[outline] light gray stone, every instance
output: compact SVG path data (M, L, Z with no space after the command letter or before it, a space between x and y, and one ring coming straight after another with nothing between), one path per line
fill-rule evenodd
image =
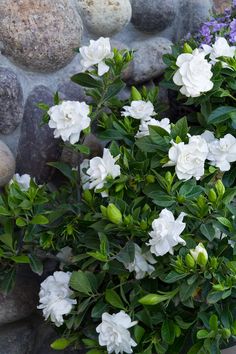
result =
M78 2L79 10L81 14L86 27L90 31L98 36L110 36L120 31L130 22L131 16L131 6L129 0L77 0Z
M21 87L16 75L12 70L0 66L0 133L7 134L11 134L20 123L23 117L23 95Z
M9 57L16 63L33 70L43 72L56 70L64 66L74 58L74 49L80 46L82 34L82 22L78 13L68 0L42 0L38 1L24 0L0 0L0 39L3 44L3 54Z
M67 80L59 84L57 91L58 91L60 99L64 100L81 101L79 102L86 101L87 103L87 99L84 88L81 86L71 81Z
M165 66L162 59L163 54L171 52L171 48L172 42L165 38L159 37L158 37L144 41L137 42L133 42L131 47L136 51L134 57L132 74L130 80L127 82L132 83L142 83L159 76L164 72Z
M0 327L0 354L27 354L32 353L34 341L34 329L30 323L19 322L21 323L16 323L3 326L5 327Z
M0 140L0 187L1 187L7 184L13 176L15 172L15 160L13 155L7 145Z
M166 28L171 25L175 17L177 9L176 10L175 4L176 4L174 0L132 0L132 22L136 28L142 31L147 32L161 32Z

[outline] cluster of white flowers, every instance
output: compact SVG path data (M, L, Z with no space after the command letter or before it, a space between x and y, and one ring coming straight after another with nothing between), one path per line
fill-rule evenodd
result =
M96 330L99 335L99 344L102 346L106 346L108 354L113 353L117 354L121 353L133 353L132 347L135 347L137 344L131 337L130 333L128 329L137 324L137 320L132 322L130 316L125 313L124 311L120 311L119 313L111 315L107 313L103 313L102 318L102 323L97 326Z
M48 122L50 128L54 129L54 137L57 138L61 137L64 142L69 141L72 145L78 142L80 138L80 135L82 131L90 126L91 119L88 117L90 111L89 107L85 102L71 101L63 101L61 104L54 106L49 109L48 114L50 118L49 123Z
M64 322L63 315L67 315L71 312L72 308L77 302L75 299L70 299L73 294L69 287L69 283L71 274L70 272L55 271L54 274L45 279L41 284L39 295L39 300L40 304L37 309L43 309L43 314L46 320L50 317L51 321L54 322L57 327L61 326Z
M236 47L234 46L230 46L225 38L221 37L220 37L216 39L215 43L211 46L204 44L202 46L203 50L206 55L210 55L209 57L211 61L209 62L213 65L215 65L219 60L218 58L222 57L226 57L233 58L235 54ZM227 67L227 65L226 63L222 63L223 67Z
M114 158L111 154L109 150L105 148L103 152L103 157L95 157L90 160L84 160L80 167L81 180L83 185L83 189L91 189L95 188L95 191L103 188L106 180L108 176L112 177L114 179L120 175L120 166L115 163L120 158L118 156ZM103 193L103 197L107 195ZM83 171L86 170L86 172Z
M158 219L155 219L152 224L153 231L148 234L152 237L146 245L150 246L150 251L157 256L162 256L169 252L171 254L173 254L173 248L180 243L180 244L185 245L186 243L180 236L184 229L186 225L183 221L183 219L186 214L182 212L175 221L173 213L167 209L163 209L160 214Z
M90 40L90 45L88 46L84 46L80 48L80 53L82 57L81 64L83 68L84 71L91 69L94 65L98 65L98 75L101 76L105 74L105 73L109 71L109 66L105 63L105 59L107 59L112 58L114 54L113 54L111 50L111 46L109 38L105 38L101 37L98 40L94 41L95 40Z
M13 182L17 182L21 190L26 192L30 188L31 176L28 174L19 175L17 172L13 177L11 181L8 183L12 184Z
M150 275L156 269L150 264L154 264L157 262L156 261L152 256L150 252L150 251L144 253L143 254L141 249L136 243L135 245L135 254L134 261L131 263L126 263L124 264L127 270L128 268L129 272L131 272L135 271L136 275L135 276L136 279L142 279L148 274Z

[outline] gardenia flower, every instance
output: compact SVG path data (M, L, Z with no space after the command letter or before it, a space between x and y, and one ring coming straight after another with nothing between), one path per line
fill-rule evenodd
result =
M127 353L133 353L132 347L134 347L138 344L131 338L130 332L127 330L138 323L135 321L131 322L131 318L124 311L120 311L119 313L111 315L107 313L103 313L102 318L102 322L96 329L97 333L99 333L99 342L100 346L106 346L107 348L108 354L113 353L117 354L122 353L120 354Z
M168 118L165 118L160 121L157 120L153 118L148 121L142 121L139 127L139 130L135 137L138 138L140 138L144 136L148 136L149 134L149 125L152 126L158 126L170 133L171 130L170 121Z
M153 104L149 101L148 102L140 100L136 100L138 101L132 101L130 106L125 106L123 107L124 111L120 114L123 116L127 117L127 116L144 121L148 121L150 120L152 116L156 115Z
M152 237L146 245L151 246L150 251L157 256L162 256L169 252L171 254L173 254L173 247L179 244L185 245L187 243L180 236L184 229L186 225L183 221L183 219L186 214L182 212L175 221L173 213L167 209L161 211L158 219L155 219L152 224L153 231L148 234Z
M230 169L230 163L236 161L236 138L230 134L225 135L224 137L220 139L216 139L213 134L213 133L209 131L205 131L202 135L202 136L206 141L208 144L209 154L208 152L207 158L210 162L211 160L211 165L218 167L222 172L231 170Z
M115 164L115 163L119 158L119 156L118 156L114 158L111 154L109 150L110 149L104 149L103 153L103 157L96 157L92 158L89 162L89 167L87 171L87 175L89 176L89 189L91 189L95 188L95 190L103 188L105 182L107 177L110 176L114 179L119 176L120 176L120 166Z
M188 53L182 54L178 56L176 64L179 68L175 74L173 80L176 85L181 86L180 92L184 95L188 97L199 97L202 93L210 91L213 87L213 83L211 80L213 74L211 70L211 65L205 58L205 53L195 49L192 54Z
M39 298L40 304L37 308L43 310L43 314L46 321L50 317L51 321L58 327L62 325L64 321L63 319L63 315L67 315L71 312L73 305L78 302L74 299L69 298L74 294L69 288L69 284L71 273L69 272L66 273L61 271L57 271L52 275L45 279L41 284L41 288L39 294Z
M94 41L95 40L90 40L90 45L88 46L84 46L80 48L80 53L82 57L81 63L84 71L91 68L93 66L97 64L98 64L98 75L101 76L105 74L105 73L109 71L109 66L105 63L105 59L107 59L112 58L114 54L111 51L111 47L109 38L105 38L101 37L98 40Z
M142 251L140 247L136 244L135 245L135 254L134 261L131 263L125 263L125 268L129 270L129 272L131 272L135 271L136 273L135 278L138 279L143 279L146 275L146 273L150 275L155 269L151 264L155 264L156 260L154 259L149 251L145 253L142 253Z
M225 38L221 37L220 36L212 46L211 46L204 44L202 45L204 53L206 55L210 54L209 58L211 59L211 62L213 65L220 60L217 59L220 57L228 57L233 58L235 54L236 47L234 46L230 46ZM225 63L223 63L223 67L227 67L229 66Z
M182 142L178 144L172 142L173 146L169 149L169 157L170 161L163 167L171 166L175 166L175 170L178 178L186 181L194 177L198 180L204 175L204 164L208 154L208 147L206 141L200 136L191 136L187 145Z
M195 261L197 261L199 254L201 253L203 254L206 261L208 260L208 254L205 248L202 243L200 243L194 248L196 249L191 249L190 252Z
M50 117L49 124L48 122L50 128L54 129L54 137L57 138L61 137L63 141L70 141L71 144L75 144L79 141L81 132L90 126L91 119L88 116L90 111L88 106L85 102L71 101L63 101L61 104L54 106L49 109L48 113Z
M19 175L17 172L13 177L11 181L10 182L11 185L14 181L17 182L17 183L22 191L28 191L28 190L30 187L31 176L28 174Z

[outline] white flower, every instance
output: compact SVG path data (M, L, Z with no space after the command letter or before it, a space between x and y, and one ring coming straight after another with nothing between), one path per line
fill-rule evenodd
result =
M96 329L97 333L99 333L99 342L100 346L106 346L107 348L108 354L113 353L117 354L122 353L120 354L127 353L133 353L132 347L137 346L136 342L132 339L129 331L127 330L131 327L137 324L137 321L131 322L131 318L124 311L120 311L119 313L111 315L107 313L103 313L102 318L102 322Z
M172 142L173 146L169 149L169 157L170 161L163 167L171 166L175 166L175 170L178 178L186 181L194 177L198 180L204 175L204 164L208 154L208 147L206 141L200 136L191 136L187 145L182 142L178 144Z
M11 185L14 181L17 182L17 183L22 191L28 191L28 190L30 187L31 176L27 174L24 174L20 176L17 172L13 177L11 181L10 182Z
M211 65L205 58L205 53L196 49L191 53L182 54L178 56L176 64L179 68L174 75L173 80L176 85L181 86L180 92L184 95L188 97L199 97L202 93L210 91L213 87L213 83L211 80L213 74L211 70Z
M72 254L72 248L68 246L67 246L63 248L56 254L56 257L60 260L60 264L59 268L62 269L63 269L63 267L71 262Z
M236 161L236 138L230 134L225 135L224 137L220 139L216 139L213 134L212 132L207 131L202 134L203 139L204 138L208 144L209 154L208 152L207 158L210 162L211 160L211 165L218 167L222 172L231 170L230 169L230 163Z
M195 261L197 261L198 257L200 253L203 254L204 257L207 262L208 258L208 254L205 248L202 243L200 243L194 248L196 249L191 249L190 252Z
M136 273L135 279L143 279L146 275L147 272L150 275L155 269L151 264L155 264L156 260L154 259L149 251L145 253L142 253L142 251L140 247L136 244L135 245L135 254L134 261L131 263L125 263L125 268L129 270L129 272L131 272L135 271Z
M50 317L51 321L54 322L57 327L61 326L64 322L63 315L67 315L71 312L73 305L77 303L76 300L70 298L73 293L69 288L69 284L71 273L69 272L66 273L61 271L57 271L52 275L45 279L41 284L41 288L39 293L40 305L36 308L44 310L42 311L46 321Z
M90 40L90 45L88 46L84 46L80 48L80 53L82 57L81 64L83 68L84 71L91 68L93 66L98 64L98 75L101 76L105 74L105 73L109 71L109 66L105 63L105 59L107 59L112 58L114 54L112 52L109 38L105 38L101 37L98 40L94 41L95 40Z
M186 243L180 236L184 229L186 225L183 221L183 219L186 214L182 212L175 221L174 216L172 212L166 209L161 211L158 219L155 219L152 224L153 231L148 234L152 237L147 245L151 246L150 251L157 256L162 256L169 252L169 253L173 254L173 248L180 243L185 245Z
M50 117L49 124L48 122L50 128L54 129L54 137L57 138L61 137L63 141L70 141L71 144L75 144L79 141L81 132L90 126L91 119L88 116L90 111L88 106L85 102L71 101L63 101L61 104L54 106L49 109L48 113Z
M210 54L209 58L211 59L211 62L213 65L220 60L217 59L220 57L228 57L233 58L235 54L236 47L234 46L230 46L225 38L221 37L218 37L216 41L212 46L212 47L208 45L204 44L202 45L205 55ZM229 66L225 63L221 63L223 64L223 67L227 67Z
M120 175L120 166L115 164L115 163L119 157L120 156L118 156L114 158L113 157L110 152L109 149L104 149L103 153L103 157L96 157L92 158L89 162L89 167L87 171L87 176L88 174L90 183L89 185L89 189L91 189L95 188L95 190L103 188L105 182L107 177L110 176L114 179Z
M148 121L150 120L152 116L156 115L153 104L149 101L148 102L140 100L136 100L138 101L132 101L130 106L124 106L123 108L124 110L121 114L126 117L127 116L144 121Z
M157 120L153 118L148 121L142 121L139 127L139 130L135 137L138 138L140 138L144 136L148 136L149 134L149 125L152 126L158 126L170 133L171 130L170 121L168 118L164 118L160 121Z

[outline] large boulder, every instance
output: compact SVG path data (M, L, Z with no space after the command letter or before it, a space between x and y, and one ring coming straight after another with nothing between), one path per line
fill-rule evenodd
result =
M13 155L11 151L5 143L0 140L0 187L4 186L5 185L10 181L13 176L15 172L15 160Z

